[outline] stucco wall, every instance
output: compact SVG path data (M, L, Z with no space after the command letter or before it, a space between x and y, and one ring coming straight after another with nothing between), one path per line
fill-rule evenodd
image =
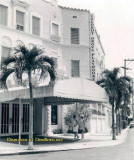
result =
M89 49L84 47L83 48L81 47L63 47L62 50L62 57L63 63L65 67L65 71L68 77L71 77L71 60L79 60L80 62L80 77L83 78L90 78L89 62Z
M63 37L63 43L66 44L70 44L71 41L70 40L71 35L70 28L79 28L80 34L80 45L88 45L89 47L89 12L77 10L69 9L64 9L66 8L62 9L62 21ZM73 16L77 16L77 18L73 18Z
M97 32L96 30L95 35L95 47L96 61L96 81L100 79L101 79L102 75L100 74L104 71L105 67L105 54L103 49L102 46L100 39L100 37Z

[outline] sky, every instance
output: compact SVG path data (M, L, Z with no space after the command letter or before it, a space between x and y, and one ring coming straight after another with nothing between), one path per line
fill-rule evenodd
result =
M87 9L91 11L91 12L95 14L95 25L99 35L100 35L101 41L106 54L105 59L105 65L107 69L111 69L115 67L119 67L124 66L124 59L134 59L134 0L57 0L60 5L72 7L77 8ZM134 77L134 62L127 62L127 67L133 69L127 71L127 74L130 74L130 76Z

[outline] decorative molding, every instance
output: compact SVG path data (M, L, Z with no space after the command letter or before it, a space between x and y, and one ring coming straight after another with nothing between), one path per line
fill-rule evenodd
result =
M10 48L12 47L12 42L10 38L5 36L5 37L2 38L2 46Z
M44 121L45 128L44 135L49 136L53 134L51 128L51 106L49 105L47 106L45 106L45 111L44 115L45 113L44 117L45 123Z
M43 45L47 43L45 42L52 44L64 47L80 48L90 48L90 46L88 45L72 44L68 44L62 43L63 42L58 43L49 39L47 39L34 35L24 32L14 29L10 28L6 26L0 25L0 28L6 29L10 31L12 31L19 34L24 35L26 35L32 37L37 38L37 39L42 41Z
M24 0L12 0L13 5L16 5L26 8L26 9L29 8L30 5Z

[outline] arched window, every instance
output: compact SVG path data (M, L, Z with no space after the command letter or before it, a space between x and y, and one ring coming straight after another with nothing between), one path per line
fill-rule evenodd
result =
M30 43L28 45L28 49L32 49L34 46L34 44Z
M23 46L24 44L21 40L17 40L16 43L16 47L19 46Z
M12 43L10 38L6 37L4 37L2 38L2 42L1 55L1 61L2 61L6 58L10 56L12 47Z

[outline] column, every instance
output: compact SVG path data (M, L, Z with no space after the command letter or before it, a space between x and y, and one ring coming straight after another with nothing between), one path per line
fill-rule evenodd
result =
M65 105L60 106L62 107L62 127L63 133L66 133L68 129L67 125L65 125L65 118L64 120L66 113L67 115L67 106Z
M101 131L103 131L103 117L102 112L103 114L103 109L101 108L103 108L102 104L100 105L101 109Z
M96 131L98 134L98 114L97 112L96 119ZM96 103L96 109L98 113L98 105L100 104Z
M46 105L48 106L44 106L44 135L49 136L51 136L53 134L51 128L51 105Z
M23 108L22 101L23 100L19 99L19 139L21 139L22 131L22 122L23 112ZM19 140L19 146L21 142Z
M96 130L95 132L96 128L95 130L96 124L94 124L96 119L96 115L92 114L91 113L90 126L91 130L90 128L91 135L92 134L96 132ZM97 107L92 104L90 104L90 109L92 110L93 109L97 109L95 108Z

